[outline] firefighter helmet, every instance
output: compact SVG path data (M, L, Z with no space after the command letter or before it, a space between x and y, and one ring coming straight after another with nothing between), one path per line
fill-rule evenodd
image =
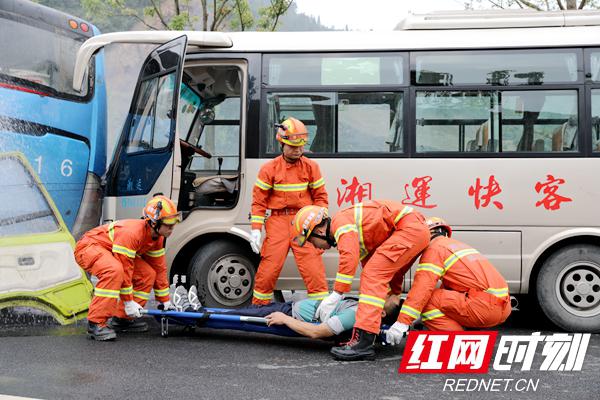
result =
M173 201L166 197L161 195L158 195L149 200L143 211L143 218L155 224L160 221L162 224L173 225L181 221L181 213L177 211L177 209Z
M295 118L290 117L281 123L276 125L277 129L276 138L279 142L293 146L302 146L306 144L308 140L308 134L307 130L305 126L302 122Z
M440 227L445 229L448 237L451 237L452 233L452 229L451 228L447 223L446 221L441 218L437 217L431 217L426 220L426 223L430 231L436 228Z
M304 207L298 211L294 218L292 223L296 231L297 235L295 239L296 243L300 246L303 246L315 227L319 225L324 219L328 217L328 212L327 208L313 205L309 205Z

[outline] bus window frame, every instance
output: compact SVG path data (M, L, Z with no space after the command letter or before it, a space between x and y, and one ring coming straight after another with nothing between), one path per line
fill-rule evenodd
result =
M425 87L450 88L461 87L504 87L540 87L584 84L584 56L582 48L572 47L557 47L553 48L517 48L495 49L459 50L447 50L434 51L430 50L424 51L410 51L410 87L416 87L420 88ZM571 52L575 53L578 66L576 81L555 82L549 83L542 83L537 85L525 84L492 85L478 84L437 85L421 84L416 83L416 64L418 56L453 55L460 57L471 55L481 55L497 53L499 54L506 53L515 52L539 54L549 53L553 51L558 51Z
M42 93L42 95L60 99L82 103L88 103L94 98L95 84L95 68L96 54L90 60L87 71L87 80L88 84L87 88L87 92L85 96L79 96L72 94L60 92L53 88L24 79L0 73L0 83L4 82L16 84L36 91ZM68 29L42 21L36 20L20 15L16 15L0 10L0 21L3 19L8 19L17 23L52 32L58 31L65 36L73 38L83 38L81 45L88 39L93 36L92 31L91 24L87 23L90 27L90 35L80 34Z
M596 81L592 81L591 60L591 53L594 52L600 53L600 47L583 48L584 56L585 86L586 112L586 124L591 128L585 138L588 142L589 153L587 157L600 157L600 151L594 151L592 147L592 136L593 132L592 127L592 90L600 90L600 80Z
M586 157L591 153L591 137L583 131L584 124L588 119L586 113L585 92L583 84L571 85L556 84L558 85L550 85L482 86L465 85L457 86L410 86L410 99L411 125L407 128L411 143L410 151L411 157L418 158L563 158ZM531 151L497 152L442 152L438 151L426 152L417 152L416 145L416 92L421 92L475 91L490 92L499 91L503 92L512 91L519 92L532 91L573 90L577 91L578 127L578 133L577 138L578 150L566 152L537 152Z

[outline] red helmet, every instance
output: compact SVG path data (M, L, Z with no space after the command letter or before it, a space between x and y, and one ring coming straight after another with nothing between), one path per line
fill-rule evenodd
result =
M426 223L430 231L436 228L440 227L444 228L447 232L447 237L451 237L452 233L452 229L451 228L446 222L446 221L441 218L437 217L431 217L426 220Z
M164 224L169 225L173 225L181 221L181 213L177 211L177 209L173 201L166 197L161 195L158 195L149 200L143 211L143 215L144 219L148 220L155 224L159 221Z
M303 246L315 227L321 223L324 219L328 217L328 212L327 208L313 205L309 205L304 207L298 211L293 220L292 224L296 231L297 235L295 239L296 243L300 246Z
M308 140L308 134L307 130L305 126L302 122L295 118L290 117L282 122L282 123L275 126L279 129L277 131L276 138L279 142L287 144L291 146L302 146L306 144Z

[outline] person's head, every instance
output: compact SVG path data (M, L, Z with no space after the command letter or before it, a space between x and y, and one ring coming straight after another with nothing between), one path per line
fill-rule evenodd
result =
M148 202L143 211L143 217L152 229L152 235L155 240L160 236L167 238L171 235L176 224L181 221L181 213L177 211L177 209L173 201L162 195L155 196Z
M303 246L308 241L316 247L320 249L329 249L333 243L329 230L330 221L327 208L313 205L303 207L296 215L292 223L297 233L295 240L298 245Z
M284 159L289 162L296 162L304 154L304 146L307 142L308 138L308 133L306 127L302 122L295 118L291 118L291 117L276 125L277 129L276 138L281 144L281 148Z
M382 324L390 326L394 324L397 320L399 315L402 303L400 296L392 294L386 299L382 313Z
M446 221L441 218L437 217L431 217L426 220L426 223L430 231L431 235L431 240L439 236L443 236L452 237L452 230L450 226L446 222Z

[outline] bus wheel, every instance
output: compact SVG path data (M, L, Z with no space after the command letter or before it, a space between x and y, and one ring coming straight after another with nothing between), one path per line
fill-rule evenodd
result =
M199 298L203 306L233 308L249 305L251 300L255 273L255 266L251 256L248 251L233 243L225 241L215 241L205 245L198 249L190 265L191 284L197 285Z
M550 320L563 329L575 332L600 332L600 247L592 245L578 245L565 247L552 255L545 261L539 273L536 286L538 301L543 311Z

